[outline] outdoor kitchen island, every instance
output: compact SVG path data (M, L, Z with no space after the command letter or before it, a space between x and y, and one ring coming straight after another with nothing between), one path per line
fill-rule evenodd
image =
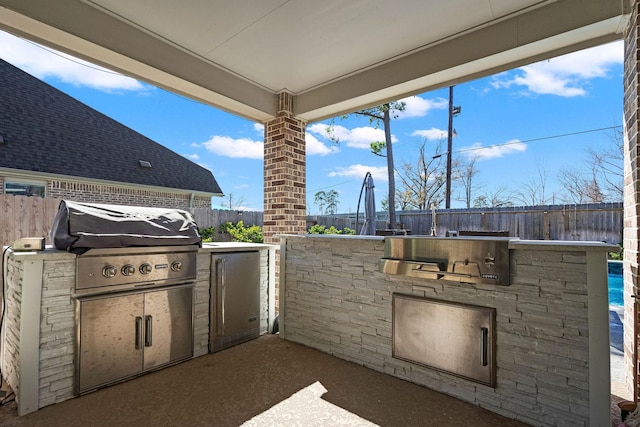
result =
M15 392L19 415L24 415L43 407L69 399L77 395L78 380L77 353L77 314L76 275L77 255L48 247L42 252L15 252L9 249L5 257L6 280L5 288L6 306L0 350L0 367L3 377ZM260 280L260 310L259 321L261 334L267 333L273 323L275 315L274 281L275 275L275 245L229 242L203 243L196 256L196 277L193 283L193 305L192 309L193 347L192 357L201 356L209 352L211 261L213 253L257 252L259 256Z
M597 242L535 241L508 240L509 280L507 284L465 283L460 272L469 256L462 253L460 267L452 274L454 263L439 258L413 267L414 276L381 272L382 260L388 255L383 237L345 236L305 236L281 235L280 306L280 335L285 339L300 343L353 362L439 391L513 419L540 426L608 426L610 409L609 345L607 274L607 253L613 246ZM423 302L447 307L477 309L493 313L494 337L490 338L492 324L477 328L477 343L483 342L481 354L473 354L468 360L479 365L495 363L495 381L475 381L426 362L411 362L406 355L421 349L423 354L446 353L451 349L441 347L428 336L430 327L447 328L458 320L453 315L445 322L437 318L431 325L423 309L407 305L413 311L403 317L395 313L408 301L414 305ZM396 346L396 319L409 326L413 335L424 335L431 345L420 348L419 344L397 357L406 347ZM419 237L445 246L467 237ZM497 254L484 252L480 263L492 264ZM466 347L449 356L466 356ZM499 275L482 273L489 281ZM416 327L410 324L411 319L422 323Z

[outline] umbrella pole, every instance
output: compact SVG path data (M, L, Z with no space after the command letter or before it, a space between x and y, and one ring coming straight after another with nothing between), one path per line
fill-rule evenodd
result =
M356 234L359 235L364 227L364 222L363 225L360 231L360 233L359 234L357 229L358 225L358 221L360 204L363 192L367 181L367 177L371 175L370 172L367 172L363 181L360 192L357 206L356 217L355 226Z

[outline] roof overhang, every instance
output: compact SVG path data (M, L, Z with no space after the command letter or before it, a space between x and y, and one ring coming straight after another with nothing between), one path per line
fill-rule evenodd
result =
M299 118L311 122L506 70L529 63L622 38L631 10L631 0L488 0L405 0L398 2L363 0L339 1L289 0L270 0L235 2L220 0L195 0L190 2L130 0L126 2L115 0L0 0L0 27L15 34L252 120L263 122L276 116L276 94L284 90L294 95L294 112Z

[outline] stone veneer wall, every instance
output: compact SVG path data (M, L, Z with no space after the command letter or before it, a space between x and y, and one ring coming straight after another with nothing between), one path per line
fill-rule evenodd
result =
M196 281L194 289L194 340L194 357L200 356L208 353L209 349L209 315L210 293L210 267L211 253L202 251L197 254L197 266Z
M74 360L75 336L75 302L71 295L75 284L75 255L63 254L44 261L42 277L42 303L40 311L39 398L38 408L69 399L74 396L75 365ZM19 260L9 259L8 264L5 329L4 365L1 370L3 375L19 397L20 372L17 366L20 359L20 304L22 300L22 286L23 270L28 267L28 259Z
M110 185L55 180L47 182L47 197L60 198L65 198L80 202L93 203L102 203L126 205L190 209L190 194L132 188ZM211 208L211 197L195 196L193 202L193 208Z
M378 260L383 257L384 241L379 239L311 237L288 236L284 238L284 264L280 318L281 335L286 339L304 344L336 356L462 399L514 419L541 426L589 426L590 407L589 376L589 332L587 298L587 257L585 252L563 252L544 250L510 250L512 286L472 285L388 275L378 272ZM497 387L493 388L403 361L392 357L392 296L394 292L496 308ZM603 251L602 258L606 270L606 255ZM606 296L606 273L604 273L604 291ZM608 371L609 365L598 368Z
M18 367L20 356L20 302L22 299L22 282L24 266L24 262L8 262L6 278L7 282L4 295L5 301L5 310L3 323L4 335L4 342L0 344L0 349L2 352L0 359L4 362L0 369L3 377L11 386L17 396L20 390L20 371Z

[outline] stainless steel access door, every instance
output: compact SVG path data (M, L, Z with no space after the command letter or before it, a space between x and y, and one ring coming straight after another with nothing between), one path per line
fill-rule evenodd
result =
M78 336L78 392L82 393L141 373L154 368L191 357L193 353L193 338L192 317L193 285L180 285L169 288L150 291L82 298L78 300L79 331Z
M260 256L258 251L248 252L219 253L212 255L211 271L210 344L210 351L214 352L251 339L259 337L260 331Z
M145 293L144 317L145 345L143 370L147 370L179 360L190 357L193 353L192 305L193 297L193 286L175 287L160 291Z
M137 374L142 370L143 356L144 347L140 344L144 298L144 294L139 294L83 300L79 302L80 309L79 358L79 391L81 392L95 388L101 385Z
M496 308L483 307L417 297L408 295L393 294L393 357L420 364L495 387L495 344L494 337Z

